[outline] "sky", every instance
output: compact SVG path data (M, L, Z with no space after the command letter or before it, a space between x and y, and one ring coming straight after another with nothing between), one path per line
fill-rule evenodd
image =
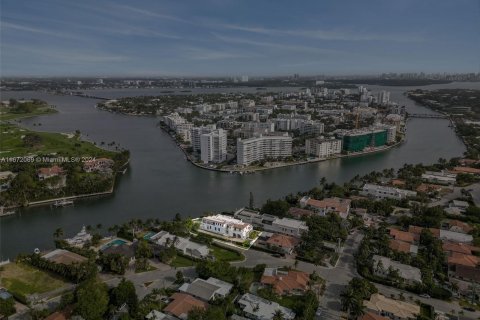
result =
M480 72L480 0L270 0L131 0L0 0L0 72L2 76L146 76L150 77L195 76L272 76L297 74L304 75L356 75L389 72Z

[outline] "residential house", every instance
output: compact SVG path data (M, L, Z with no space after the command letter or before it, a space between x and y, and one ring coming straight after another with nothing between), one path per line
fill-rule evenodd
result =
M275 233L265 241L267 247L275 251L277 251L286 254L292 254L295 248L300 242L298 238L291 236L280 234Z
M301 271L293 271L295 270L284 271L277 268L265 268L265 269L260 281L264 285L271 286L274 292L280 295L289 294L303 294L308 290L309 286L309 274Z
M472 235L467 234L453 231L433 228L429 228L430 232L437 238L444 241L448 241L464 243L472 243L473 239ZM422 227L414 226L409 226L409 231L415 234L416 239L420 239L419 238L423 229Z
M42 256L42 258L46 259L47 260L58 264L71 265L77 263L81 263L86 261L89 260L85 257L70 251L62 249L56 249Z
M304 232L308 232L308 227L305 221L303 221L287 218L276 218L271 225L264 225L264 229L272 232L279 233L289 235L300 238Z
M129 259L129 264L133 264L135 261L135 250L136 246L132 244L122 243L123 244L116 245L112 245L102 250L102 253L107 255L110 254L118 254L123 256Z
M114 160L107 158L97 158L99 159L95 159L83 162L83 167L85 172L93 172L110 173L112 172L112 168L114 164Z
M8 190L10 188L11 180L13 180L15 178L16 174L10 171L2 171L4 172L0 172L0 192Z
M371 197L375 199L392 199L401 200L410 197L415 197L417 194L417 192L408 190L391 187L372 184L365 184L359 194L366 196Z
M39 180L43 180L58 176L64 174L64 169L56 165L55 165L51 167L45 167L38 169L37 175L39 179Z
M153 310L145 316L145 319L148 320L177 320L178 318L172 316L164 313L157 310Z
M459 200L452 200L449 204L449 208L456 208L462 213L464 213L469 206L470 206L468 202Z
M303 217L307 217L312 215L316 213L315 212L311 210L304 209L295 207L291 207L288 212L290 215L297 219L301 219Z
M217 298L224 298L232 291L233 285L227 282L211 277L209 279L205 280L199 278L195 279L192 283L184 283L179 289L179 291L184 292L208 302Z
M390 270L396 270L401 278L406 282L410 284L421 283L422 281L421 273L419 269L411 266L394 261L387 257L377 255L373 255L373 271L375 275L381 277L386 278L390 276Z
M248 318L256 320L272 320L277 311L281 312L284 320L291 320L295 319L295 313L291 310L280 305L278 303L267 300L249 293L245 293L237 302L241 309L246 314Z
M241 220L226 215L216 214L218 215L203 217L200 225L200 229L206 231L218 234L225 237L241 239L243 240L247 239L250 233L253 229L252 225Z
M172 294L171 298L172 300L163 310L164 313L170 314L180 319L184 320L188 318L188 313L194 309L201 309L205 310L209 305L205 302L185 293L177 293Z
M479 175L480 173L480 169L471 167L454 167L452 171L451 172L455 174L460 174L458 173L466 174L470 174Z
M453 185L457 182L456 181L457 174L453 173L450 173L446 171L436 172L431 171L427 171L420 177L426 182L437 184L449 185Z
M155 244L163 248L173 245L174 247L185 255L199 259L204 259L208 257L210 253L208 246L197 243L190 240L186 238L173 235L166 231L161 231L156 234L152 236L149 240Z
M370 300L364 300L363 304L366 310L375 314L387 317L393 320L400 320L417 319L417 316L420 315L420 306L416 304L398 300L394 300L377 293L371 295Z
M382 316L371 312L367 312L358 318L358 320L389 320L389 318Z
M454 232L463 233L467 234L473 231L473 227L466 223L459 220L449 219L442 221L441 228L445 230L448 230Z
M58 189L62 188L66 186L66 175L64 170L60 166L54 165L56 166L40 168L37 173L37 175L40 181L45 181L47 188L52 189ZM58 179L52 179L57 178Z
M393 239L391 239L389 243L389 248L395 251L400 252L406 253L410 254L414 256L417 255L418 251L418 246L414 245L410 243Z
M316 200L306 196L300 200L300 206L303 208L307 207L312 209L316 212L321 215L325 215L329 213L336 213L345 220L347 218L350 210L351 203L351 199L344 199L336 197L330 198L326 198L322 200Z

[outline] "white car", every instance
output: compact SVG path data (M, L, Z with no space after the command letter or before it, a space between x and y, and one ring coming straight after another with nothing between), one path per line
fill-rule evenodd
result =
M427 294L423 294L419 295L419 296L427 299L432 298Z

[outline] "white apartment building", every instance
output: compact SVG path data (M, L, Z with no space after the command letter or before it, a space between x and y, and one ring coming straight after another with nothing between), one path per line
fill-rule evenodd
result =
M413 197L417 195L417 192L408 190L400 189L392 187L376 185L368 183L364 185L360 194L366 196L372 197L376 199L384 199L386 198L391 199L395 199L400 200L409 197Z
M299 128L300 134L305 135L303 134L310 135L319 135L323 133L324 131L324 124L320 122L311 120L307 121L303 120L300 124Z
M243 140L239 138L237 141L237 163L240 165L249 165L253 162L265 159L266 158L282 158L292 156L292 138L287 134L282 135L262 136Z
M242 128L250 130L256 130L260 129L262 130L266 130L271 133L275 131L275 124L272 122L244 122L246 123L242 123Z
M210 124L205 126L199 127L195 127L191 129L191 141L192 147L194 152L200 152L201 146L200 138L202 134L206 134L211 132L215 130L216 129L216 125L214 124Z
M209 133L203 134L200 137L200 145L201 159L203 163L209 163L211 162L216 163L220 163L226 160L227 156L227 133L222 129L217 129Z
M340 154L342 150L342 139L329 139L315 138L313 139L306 139L306 149L305 151L307 155L311 155L320 158L328 158L334 155Z
M252 224L245 223L238 219L225 215L217 214L218 215L203 217L200 225L200 229L227 237L242 239L247 239L250 233L253 229Z
M180 124L186 123L186 119L182 118L177 112L173 113L164 117L163 120L164 122L170 129L175 130L176 130L177 125Z
M184 123L177 124L175 130L177 134L178 135L186 142L190 142L191 140L191 131L193 127L193 124L191 123L186 122Z

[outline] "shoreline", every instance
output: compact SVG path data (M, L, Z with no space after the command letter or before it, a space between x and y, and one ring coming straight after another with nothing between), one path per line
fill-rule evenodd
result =
M240 174L248 174L262 171L269 170L294 166L306 165L307 164L343 158L355 157L378 153L392 149L399 146L406 141L404 134L401 140L391 145L385 147L367 151L348 154L341 154L327 158L317 158L309 160L300 161L296 162L286 163L277 166L256 168L232 169L213 168L205 166L193 161L192 157L162 125L158 125L172 140L177 146L185 155L187 161L193 165L201 169L219 172L223 173Z
M9 210L21 208L26 208L30 207L50 205L55 202L59 200L71 200L87 198L92 197L101 197L111 195L113 195L117 180L117 176L121 173L125 173L127 167L130 162L130 158L128 158L126 162L120 166L119 170L113 175L113 180L111 188L105 191L87 194L75 195L67 196L58 198L54 198L29 202L26 204L21 204L10 206L5 206L3 210ZM10 121L14 121L19 118L7 120L1 120L0 123L4 122L9 123L23 129L34 132L44 132L42 131L36 131L22 125L19 122L15 123L10 123ZM101 150L112 152L116 152L99 146L95 145L95 147ZM12 213L0 215L0 218L17 214L17 212ZM58 132L49 132L52 133L56 133L64 135L68 135L72 133ZM34 117L39 115L29 115L22 118L22 119L27 118ZM55 109L55 112L42 114L41 115L46 115L50 114L59 113ZM92 142L84 139L80 140L93 144Z

